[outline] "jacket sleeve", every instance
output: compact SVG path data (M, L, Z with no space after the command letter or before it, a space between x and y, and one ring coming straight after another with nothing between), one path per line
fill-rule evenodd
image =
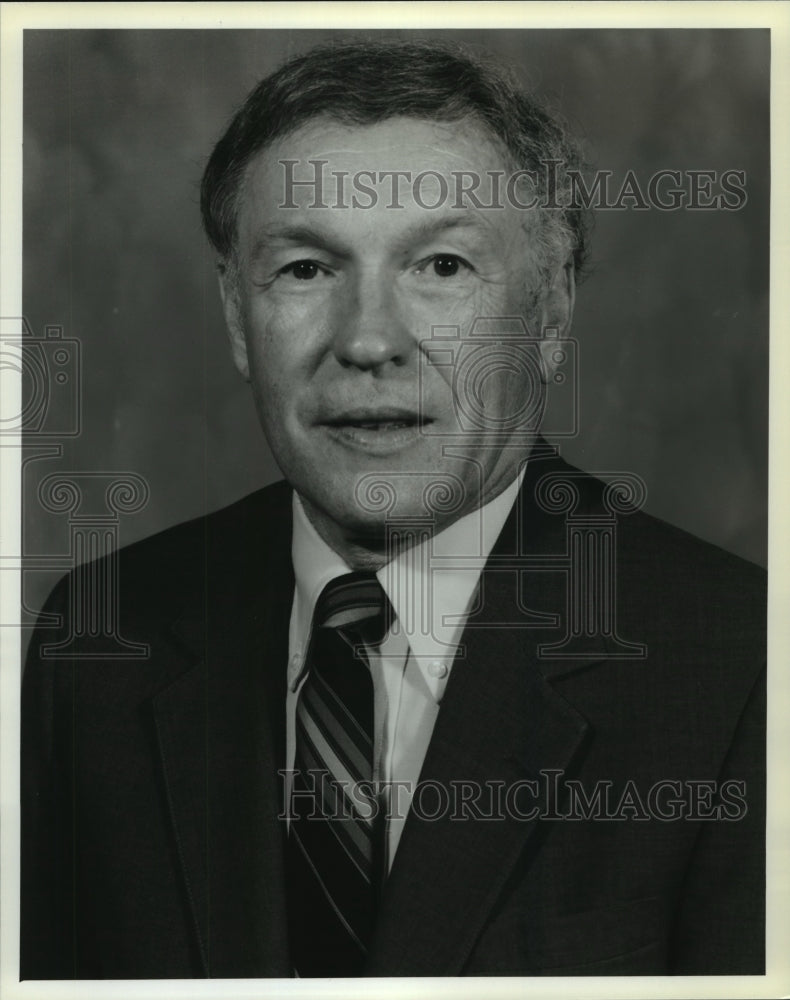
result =
M673 974L760 975L765 971L765 779L766 745L765 739L766 679L763 671L754 686L738 723L718 784L719 794L725 786L737 790L742 782L743 796L740 808L729 807L728 812L735 818L702 821L681 891L674 944Z
M59 628L42 628L39 624L33 633L22 683L21 748L21 857L20 970L22 979L75 978L72 803L73 797L71 774L73 738L68 702L71 696L73 666L67 661L47 659L41 648L59 639ZM44 612L63 616L67 606L68 580L64 579L53 591L44 608Z

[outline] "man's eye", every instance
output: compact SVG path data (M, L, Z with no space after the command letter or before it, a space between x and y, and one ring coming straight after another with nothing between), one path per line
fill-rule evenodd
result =
M295 278L299 280L311 280L321 273L322 269L315 261L307 260L298 260L282 268L280 274L290 274Z
M451 256L439 256L434 259L433 265L435 273L441 277L448 277L456 275L460 268L460 262L458 258Z
M469 265L461 258L453 254L436 254L428 260L420 267L420 271L425 271L430 267L435 275L440 278L451 278L457 275L463 270L469 270Z

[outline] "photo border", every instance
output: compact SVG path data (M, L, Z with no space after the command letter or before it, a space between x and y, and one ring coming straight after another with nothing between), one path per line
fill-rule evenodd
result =
M787 928L790 924L790 794L788 790L790 752L790 679L785 665L790 661L790 574L784 554L790 553L790 525L783 513L790 503L790 397L781 375L790 371L790 346L787 335L790 295L785 276L790 272L790 201L786 193L790 159L790 3L669 2L497 3L433 3L414 3L244 3L220 5L201 3L137 4L0 4L0 155L0 214L3 218L0 287L0 316L22 316L22 35L25 28L184 28L195 29L284 28L371 29L398 28L771 28L771 333L769 459L769 652L768 757L767 972L765 976L489 978L483 979L409 978L343 981L255 980L169 980L18 982L20 630L0 628L0 806L0 994L10 1000L18 998L203 998L336 996L349 997L510 997L522 996L527 985L531 997L644 997L772 997L790 993L790 951L787 947ZM20 539L20 446L0 448L0 533L4 539ZM7 572L0 575L2 605L18 611L20 576Z

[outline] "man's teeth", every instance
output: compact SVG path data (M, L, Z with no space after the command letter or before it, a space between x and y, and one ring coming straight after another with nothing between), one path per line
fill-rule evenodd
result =
M351 423L351 426L362 429L373 430L388 430L405 428L414 425L417 421L395 420L383 420L381 421L355 421Z

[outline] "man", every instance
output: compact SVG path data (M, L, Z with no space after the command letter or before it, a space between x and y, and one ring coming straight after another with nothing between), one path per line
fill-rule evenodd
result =
M566 195L579 158L560 125L502 75L458 52L432 45L359 43L315 51L292 61L256 87L214 150L202 183L204 222L219 259L220 285L235 364L252 386L263 429L287 481L123 551L118 566L123 634L151 648L144 663L102 660L87 633L65 661L50 633L34 636L24 682L22 976L32 978L758 973L763 970L764 582L758 569L636 511L616 487L573 470L538 436L547 385L562 371L584 245L584 219ZM69 625L85 584L108 570L100 563L57 587L46 607Z

